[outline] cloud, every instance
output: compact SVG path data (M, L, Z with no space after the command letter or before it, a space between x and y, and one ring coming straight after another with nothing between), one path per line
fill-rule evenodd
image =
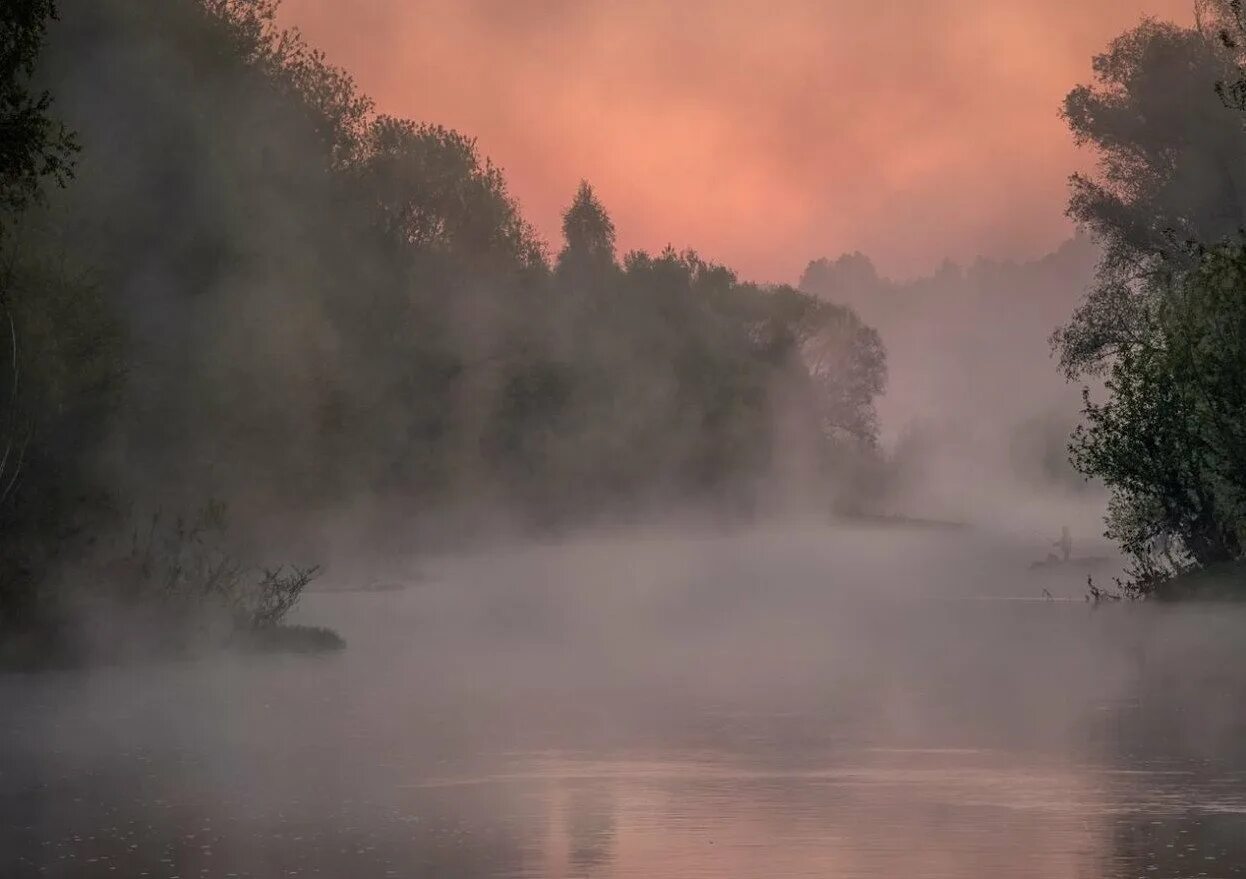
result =
M858 249L871 253L886 272L907 276L929 269L944 257L1025 256L1047 250L1070 233L1063 215L1066 176L1087 161L1074 147L1056 112L1065 92L1089 76L1091 55L1145 14L1190 22L1190 0L958 0L861 3L856 0L683 0L601 0L592 4L556 0L285 0L284 17L355 75L383 111L446 124L478 137L483 150L504 168L528 215L549 238L557 239L560 214L582 176L591 179L614 214L623 247L692 246L761 280L793 280L809 257Z

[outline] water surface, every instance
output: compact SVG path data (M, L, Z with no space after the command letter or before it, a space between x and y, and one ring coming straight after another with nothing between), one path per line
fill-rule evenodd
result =
M423 561L422 575L403 590L309 595L300 619L337 627L350 643L344 653L318 657L229 658L155 666L4 676L0 682L0 876L651 877L1130 877L1227 876L1246 872L1245 614L1231 607L1091 607L1080 600L1083 579L1027 571L1032 545L976 532L793 528L751 535L604 539Z

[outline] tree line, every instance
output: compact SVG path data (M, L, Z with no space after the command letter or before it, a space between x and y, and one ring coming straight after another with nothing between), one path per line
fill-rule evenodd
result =
M0 630L54 622L82 591L114 596L134 574L105 575L108 559L159 543L153 532L203 540L195 510L229 511L231 552L265 561L274 550L313 555L331 517L353 520L376 541L408 546L417 535L455 536L500 518L528 529L556 529L677 504L704 505L745 517L760 508L798 448L821 505L851 501L833 490L876 446L875 400L886 382L885 355L877 334L849 309L785 287L751 284L690 250L619 253L610 215L588 183L580 185L564 215L561 246L549 247L525 219L502 174L469 137L443 127L380 114L349 76L276 19L276 0L37 0L0 10L0 298L4 354L0 362Z

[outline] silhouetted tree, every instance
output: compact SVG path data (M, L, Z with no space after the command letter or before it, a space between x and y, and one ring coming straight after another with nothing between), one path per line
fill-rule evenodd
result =
M1235 36L1242 24L1240 3L1211 0L1198 4L1199 28L1189 29L1149 21L1119 38L1095 63L1099 87L1078 87L1066 100L1065 115L1080 140L1097 145L1102 170L1099 179L1074 177L1070 213L1095 233L1105 250L1097 284L1056 338L1067 373L1102 372L1107 376L1105 401L1085 397L1085 424L1073 435L1072 461L1084 474L1101 478L1112 491L1107 530L1136 561L1130 591L1145 595L1175 573L1239 559L1246 527L1246 328L1246 254L1240 236L1246 225L1246 174L1240 162L1246 143L1239 104L1242 63Z
M1066 97L1063 114L1079 143L1094 146L1100 163L1098 175L1074 174L1068 212L1104 249L1097 280L1083 303L1056 336L1063 366L1070 376L1107 367L1112 356L1135 342L1152 300L1167 290L1173 275L1190 267L1188 242L1214 242L1246 226L1246 168L1239 159L1246 151L1246 132L1238 115L1217 96L1216 85L1232 75L1233 61L1216 34L1149 20L1114 40L1107 51L1094 59L1096 84L1078 86Z
M276 21L276 0L61 0L66 18L49 36L37 73L87 147L74 187L22 219L23 250L5 252L23 291L12 312L23 339L21 423L37 435L21 487L0 520L0 613L18 591L2 573L21 569L25 605L54 609L59 594L42 574L49 559L93 569L132 509L196 509L209 497L229 502L235 526L219 557L239 560L271 545L309 550L307 520L362 499L378 510L377 531L403 516L403 535L437 530L459 541L499 507L540 528L567 527L597 515L633 515L658 504L715 502L730 494L745 508L782 453L774 425L779 397L796 399L808 414L808 439L832 456L843 443L870 444L883 366L878 339L852 314L790 290L749 285L691 252L617 256L614 224L586 182L564 215L564 245L553 263L496 168L467 136L433 125L378 115L349 75Z
M446 128L382 116L370 125L364 140L361 174L363 186L376 195L379 218L386 234L397 237L414 249L439 252L466 260L488 259L523 268L542 261L542 246L531 227L522 219L498 169L479 156L474 141Z
M49 92L32 87L31 81L48 22L57 18L55 0L12 0L0 7L0 235L12 223L15 214L37 197L41 179L50 178L62 186L72 175L77 143L73 134L60 122L50 116L52 98Z
M563 226L564 246L558 255L557 268L560 273L600 274L615 265L615 229L612 221L587 181L582 181L570 206L563 215Z

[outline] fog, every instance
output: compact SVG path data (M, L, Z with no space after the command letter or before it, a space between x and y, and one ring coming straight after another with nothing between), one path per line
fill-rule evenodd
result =
M314 594L299 609L300 620L332 621L351 646L332 656L243 658L5 678L3 845L11 875L265 875L351 872L356 875L783 875L1027 875L1188 875L1187 864L1232 863L1243 854L1235 816L1240 814L1240 614L1214 610L1091 607L1080 601L1000 601L1001 591L1029 591L1047 580L1024 571L1025 551L993 534L790 526L727 536L630 535L421 560L423 578L402 591Z
M1079 235L1051 253L1026 261L979 260L963 267L949 261L928 276L898 282L884 277L866 254L854 253L811 261L800 278L801 289L849 305L878 330L888 353L888 386L878 405L883 444L890 449L896 467L895 482L884 504L909 514L1003 526L1034 535L1069 524L1084 538L1097 538L1105 491L1073 470L1067 459L1068 438L1081 413L1083 387L1101 390L1101 380L1069 381L1058 368L1050 337L1084 296L1093 279L1099 252L1090 239Z
M956 216L940 268L892 278L896 253L925 258L936 239L910 222L875 257L811 226L781 242L770 228L737 252L747 266L808 266L799 276L764 284L691 250L700 227L656 253L622 246L652 234L629 193L611 215L616 180L541 193L539 229L514 193L534 184L439 119L404 120L285 23L310 4L282 11L266 0L62 0L25 79L75 139L73 179L42 182L18 209L0 202L0 307L7 326L0 433L0 877L636 877L1230 876L1246 868L1246 749L1242 747L1246 610L1239 603L1128 601L1139 551L1105 536L1105 514L1127 480L1106 486L1069 463L1069 439L1117 374L1069 369L1057 330L1094 303L1124 245L1110 235L1118 191L1075 180L1082 231L1051 249L1057 216L995 230L980 201L966 220L949 190L968 168L985 188L1000 165L959 155L956 176L925 192L921 215ZM752 212L790 218L817 197L817 175L746 194ZM1208 62L1179 70L1231 70L1207 36L1148 23L1135 33ZM1214 169L1242 138L1238 127L1180 167L1221 220ZM1088 106L1135 98L1128 77L1073 94ZM900 215L858 192L872 242ZM1178 112L1154 154L1170 158L1195 124ZM1198 125L1221 125L1230 112L1207 81L1207 107L1194 101ZM554 156L573 156L552 120L532 119ZM716 209L671 182L664 195L703 215ZM1078 139L1106 149L1090 123L1065 107ZM1163 180L1164 208L1181 214L1185 189ZM1183 107L1185 82L1143 96ZM715 39L743 39L727 16Z

